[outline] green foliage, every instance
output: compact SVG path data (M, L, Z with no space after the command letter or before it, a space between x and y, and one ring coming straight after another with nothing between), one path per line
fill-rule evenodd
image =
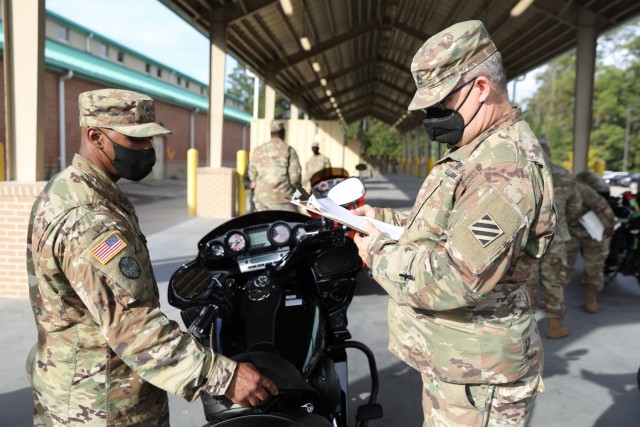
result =
M598 158L606 161L606 168L610 170L622 170L623 162L623 153L627 128L627 117L629 117L629 152L627 169L631 171L640 170L640 156L636 155L640 149L640 140L638 132L640 121L640 40L640 19L599 38L594 86L589 159ZM575 50L549 62L544 70L537 77L540 85L532 97L528 100L526 109L523 114L537 135L550 141L554 160L560 162L568 160L573 148L573 127L575 100Z
M358 139L366 149L368 157L381 159L386 158L396 158L402 156L403 150L403 142L401 137L397 131L387 124L379 120L368 117L366 118L349 124L347 130L347 139Z
M245 65L239 63L228 77L227 85L228 83L227 93L236 97L244 103L244 111L249 114L253 114L254 95L254 82L253 78L248 77L246 73L247 69ZM283 119L289 117L290 105L290 101L285 98L276 92L275 108L274 115L276 119ZM264 117L264 99L265 95L264 84L264 80L260 79L259 86L259 100L258 117Z

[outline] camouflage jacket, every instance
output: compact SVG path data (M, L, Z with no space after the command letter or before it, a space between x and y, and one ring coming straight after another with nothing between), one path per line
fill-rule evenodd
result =
M590 210L594 212L604 227L605 231L605 235L611 235L613 232L613 228L616 222L616 217L607 200L591 187L583 182L577 182L577 187L582 198L583 203L579 212L578 218L586 213ZM581 224L576 220L569 223L569 226L571 235L581 239L590 238L590 236Z
M554 237L554 241L566 242L571 240L568 224L575 221L581 216L582 204L582 197L577 188L577 183L572 174L568 170L557 164L551 162L550 166L553 180L554 196L554 201L557 214L557 223Z
M254 202L259 210L272 209L288 209L295 210L295 206L287 202L282 198L293 195L296 186L301 185L301 168L298 156L295 150L279 138L275 138L255 148L251 151L248 173L249 179L255 183L254 194Z
M328 157L321 154L316 155L308 159L305 165L304 184L310 187L310 179L315 173L325 169L331 169L331 163Z
M452 383L505 383L540 372L543 356L541 341L525 290L530 270L545 253L552 239L556 220L550 171L539 143L517 110L513 110L470 143L455 150L449 150L436 164L420 190L412 211L396 212L390 209L376 209L376 218L405 227L405 231L397 242L378 236L371 240L368 249L372 255L371 267L374 276L390 296L389 315L390 351L424 374Z
M169 425L167 391L192 401L203 391L216 395L224 394L236 367L234 362L203 347L160 311L158 291L144 237L140 230L133 205L112 181L83 157L76 155L73 164L51 179L34 204L31 214L27 242L27 264L31 302L38 332L37 346L26 365L36 399L55 425Z

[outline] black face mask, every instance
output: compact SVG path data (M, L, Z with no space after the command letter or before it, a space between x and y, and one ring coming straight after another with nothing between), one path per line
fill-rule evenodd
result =
M149 175L156 161L155 150L152 148L137 150L133 150L118 144L112 140L109 136L102 132L112 143L114 148L114 159L110 159L113 166L121 177L134 181L139 181ZM103 152L104 150L100 148Z
M461 141L465 128L476 116L482 106L482 102L469 122L465 124L463 116L459 112L471 93L472 89L468 91L460 106L456 110L446 109L440 103L422 110L427 114L427 118L423 120L422 124L429 138L434 141L452 146L456 145ZM448 96L452 95L467 85L475 83L475 78L452 92Z

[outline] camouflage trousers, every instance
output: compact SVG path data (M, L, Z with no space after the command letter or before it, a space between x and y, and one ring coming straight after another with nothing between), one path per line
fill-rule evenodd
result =
M569 271L567 261L565 242L554 240L550 246L547 253L537 266L532 271L526 286L526 289L533 307L536 307L536 297L539 282L541 291L541 304L549 318L563 319L565 315L564 294L564 287L567 283L569 279Z
M545 390L540 374L523 378L513 383L503 384L457 384L447 383L423 374L423 390L422 403L424 414L424 420L423 427L462 427L525 426L530 414L536 394Z
M570 273L573 270L578 251L581 250L584 263L582 283L584 288L600 292L604 286L604 265L609 253L611 237L605 237L601 243L588 237L575 237L566 243L567 253L567 261Z
M269 203L268 204L263 201L255 199L254 197L253 202L253 212L256 212L270 210L281 210L294 212L298 212L296 205L286 202L281 204Z

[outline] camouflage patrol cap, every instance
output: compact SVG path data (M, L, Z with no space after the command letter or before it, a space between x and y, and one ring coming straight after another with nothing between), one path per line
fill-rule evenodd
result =
M279 132L284 130L285 128L284 123L281 121L272 121L270 125L270 131L273 132Z
M102 89L80 93L78 101L80 115L79 119L80 127L98 127L112 129L125 135L137 138L154 136L171 133L172 132L155 122L155 116L154 101L146 95L131 91L118 89Z
M411 65L411 72L416 84L417 90L408 110L415 110L429 107L443 100L456 86L462 75L477 66L498 50L495 46L482 22L477 20L458 23L432 36L422 45L413 58Z

